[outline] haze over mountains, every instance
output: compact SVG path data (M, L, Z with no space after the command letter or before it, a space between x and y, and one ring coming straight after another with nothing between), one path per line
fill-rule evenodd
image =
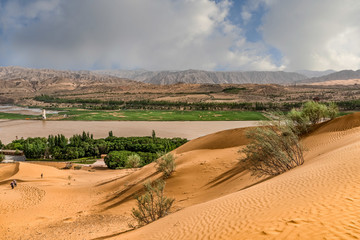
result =
M345 80L356 79L360 79L360 70L355 71L351 70L341 70L343 71L336 72L323 76L306 79L300 82L301 83L312 83L329 81L336 80Z

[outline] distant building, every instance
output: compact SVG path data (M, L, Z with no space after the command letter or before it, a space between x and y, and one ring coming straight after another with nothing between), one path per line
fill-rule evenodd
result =
M45 120L46 120L46 110L44 109L42 109L42 119Z

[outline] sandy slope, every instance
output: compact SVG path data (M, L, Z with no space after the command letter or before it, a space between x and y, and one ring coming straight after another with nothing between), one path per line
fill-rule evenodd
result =
M332 80L321 82L310 83L309 85L318 85L322 86L339 85L345 85L343 86L350 85L356 85L360 83L360 79L350 79L346 80Z
M166 194L176 199L172 214L142 228L122 234L128 228L127 223L131 221L130 212L134 204L133 195L141 193L143 181L161 177L152 164L138 170L105 171L61 170L51 167L25 163L20 163L18 171L15 166L0 166L0 238L5 239L349 239L360 238L360 113L343 117L321 125L311 134L303 139L306 149L304 165L271 179L254 179L239 162L238 150L247 143L243 129L234 129L208 135L189 142L175 151L177 167L176 172L167 180ZM11 179L18 179L19 185L15 190L11 190L8 185ZM40 173L44 173L44 179L40 178Z
M360 238L360 134L360 114L354 114L325 124L303 140L304 145L308 150L305 157L307 162L303 165L284 174L253 186L201 204L195 205L173 214L145 227L121 236L121 239L262 239L353 239Z

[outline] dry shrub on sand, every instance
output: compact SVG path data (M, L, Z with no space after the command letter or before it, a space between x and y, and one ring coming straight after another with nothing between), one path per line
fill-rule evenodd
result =
M159 157L156 161L156 167L159 172L163 172L164 176L164 178L168 178L175 169L176 167L175 162L175 158L173 154L171 153L164 154L160 153L159 152Z
M136 198L137 202L137 209L133 208L132 213L133 218L138 222L138 226L142 226L152 222L168 214L168 212L172 205L175 199L164 196L165 183L163 180L159 180L154 183L148 182L144 184L146 190L145 194Z
M298 135L296 133L296 129L292 121L283 116L278 116L277 120L273 120L268 125L252 129L247 132L247 137L251 139L251 142L242 150L239 151L246 154L246 158L241 159L248 167L254 176L258 177L267 176L274 176L282 173L302 164L304 162L302 146L300 144Z

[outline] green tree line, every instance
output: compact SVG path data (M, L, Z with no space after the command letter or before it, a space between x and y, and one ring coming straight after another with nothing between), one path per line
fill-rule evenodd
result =
M245 102L196 102L192 103L186 102L174 102L164 101L142 100L129 101L111 100L106 101L97 99L87 99L75 98L73 99L59 98L46 95L41 95L34 98L35 100L48 103L59 103L82 104L83 108L98 110L130 109L149 109L174 110L178 109L193 110L236 110L259 111L273 111L277 110L284 111L289 111L294 108L300 108L304 103L302 102L257 102L253 103ZM360 110L360 100L351 100L347 101L341 101L335 102L340 110ZM322 104L331 104L326 102L325 102Z
M108 137L103 139L94 139L92 134L84 132L81 134L76 134L68 139L63 134L53 135L49 135L48 138L44 138L39 137L15 140L4 146L4 149L20 150L24 151L26 158L33 159L71 160L86 157L100 157L101 154L108 154L115 151L126 151L130 153L136 153L141 159L139 166L145 165L157 159L157 152L169 152L187 142L187 139L179 138L159 138L155 136L143 137L115 137L110 131ZM119 164L112 163L113 168L121 167Z

